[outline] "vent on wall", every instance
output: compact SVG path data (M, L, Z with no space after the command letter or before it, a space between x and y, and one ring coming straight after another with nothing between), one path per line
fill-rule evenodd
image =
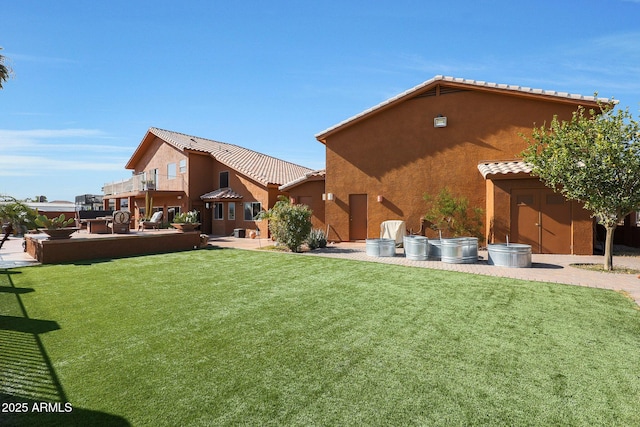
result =
M468 91L469 90L443 86L439 86L439 92L440 96L455 93ZM428 91L414 97L414 98L418 98L436 96L438 92L438 87L434 87Z

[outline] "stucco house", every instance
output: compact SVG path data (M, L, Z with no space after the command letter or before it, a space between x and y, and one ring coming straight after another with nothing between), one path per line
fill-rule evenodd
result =
M309 173L311 169L232 144L151 127L125 166L133 171L133 178L124 182L105 185L104 207L115 209L126 208L132 212L136 221L145 215L145 202L147 194L153 198L153 210L163 210L164 222L170 222L175 214L196 209L199 213L202 232L210 234L231 235L235 229L252 230L258 229L267 236L267 221L254 221L255 215L262 210L271 208L283 193L279 187Z
M468 197L471 206L481 207L486 214L485 232L486 242L503 242L507 240L530 244L535 253L558 253L591 254L593 250L593 221L579 203L570 202L543 185L517 157L526 146L521 134L530 135L532 128L550 122L555 114L562 120L568 120L579 105L589 108L597 108L599 100L593 97L441 76L429 80L316 134L316 139L326 146L326 163L324 220L332 240L358 240L379 236L381 221L395 219L405 220L408 230L431 233L421 222L427 208L422 196L426 193L435 195L445 186L454 194Z
M312 217L311 219L313 228L325 229L325 198L323 197L325 186L325 181L326 171L323 169L309 172L279 187L280 191L287 193L292 203L297 204L304 204L310 207L312 211Z

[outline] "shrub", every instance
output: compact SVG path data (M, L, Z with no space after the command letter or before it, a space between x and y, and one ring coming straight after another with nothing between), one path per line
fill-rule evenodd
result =
M482 224L483 209L476 207L470 209L467 197L462 196L457 198L452 195L447 188L443 188L436 197L426 194L423 196L426 202L430 205L428 210L424 217L428 221L432 223L431 227L435 230L439 230L453 237L464 236L470 236L482 238Z
M197 223L198 221L198 212L196 210L185 212L175 215L173 221L175 223Z
M299 204L295 205L291 204L288 198L281 196L279 201L269 210L260 214L258 219L265 219L269 220L269 230L272 236L277 242L286 246L293 252L300 252L300 247L307 239L311 230L311 218L312 212L308 206Z
M324 231L321 229L312 229L307 239L307 244L311 250L319 248L325 248L327 244L327 240Z

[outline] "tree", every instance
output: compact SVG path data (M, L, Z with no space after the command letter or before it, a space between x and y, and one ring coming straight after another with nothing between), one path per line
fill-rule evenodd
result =
M10 68L5 65L6 57L2 55L0 55L0 89L4 88L3 87L3 82L5 82L11 77L12 71ZM0 47L0 51L4 48Z
M429 208L424 218L431 223L431 228L444 232L449 236L457 237L462 236L471 236L482 238L482 223L483 209L476 207L470 208L468 199L464 196L456 197L451 194L447 187L441 189L437 196L433 196L425 193L423 197L428 204Z
M35 223L37 212L13 197L5 195L0 195L0 223L2 223L5 234L0 244L0 249L11 233L15 231L19 233L22 233L31 228L35 228Z
M560 122L556 115L547 129L545 125L533 129L531 138L523 136L529 147L522 153L523 160L532 165L532 174L540 177L547 186L564 195L567 199L580 201L596 220L606 228L606 235L604 262L604 269L613 270L613 237L616 226L624 217L640 208L640 124L634 119L627 109L614 111L612 102L600 105L600 111L590 110L586 113L584 107L579 107L573 114L571 120Z
M293 205L286 196L280 196L279 200L272 208L265 212L261 212L257 219L265 219L269 220L269 230L276 241L286 246L293 252L300 252L301 244L306 241L312 228L311 219L312 212L308 206L299 204Z

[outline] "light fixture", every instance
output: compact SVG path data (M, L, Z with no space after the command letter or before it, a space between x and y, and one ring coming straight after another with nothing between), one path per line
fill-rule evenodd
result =
M379 203L383 202L384 199L382 195L377 195L377 199L376 199Z
M210 204L211 203L207 202L205 204L206 209L209 209L210 208Z
M438 115L438 116L434 118L434 127L437 128L446 127L447 125L447 117L441 116L443 115Z
M326 200L331 201L335 200L334 199L334 194L332 193L327 193L326 198Z

